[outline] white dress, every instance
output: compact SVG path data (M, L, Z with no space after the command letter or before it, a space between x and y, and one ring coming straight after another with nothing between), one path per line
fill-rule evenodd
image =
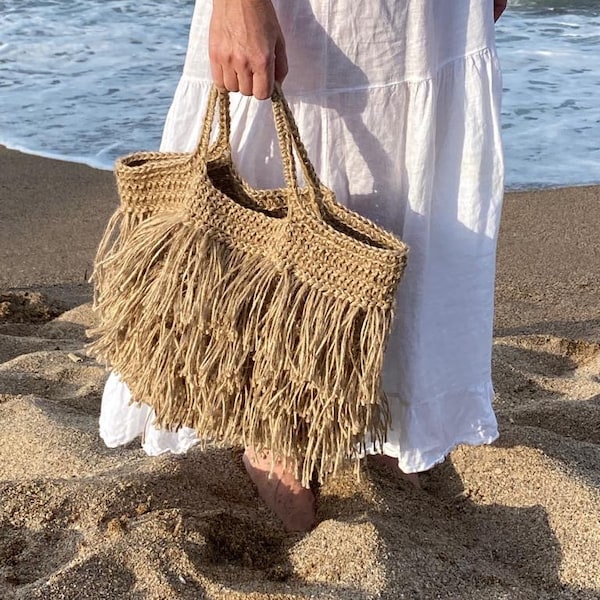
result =
M410 246L409 264L398 291L396 319L386 354L383 384L390 400L394 423L383 452L398 459L400 468L406 472L424 471L442 460L457 444L488 444L499 436L492 406L491 355L496 242L503 194L503 160L500 124L501 77L495 47L492 0L377 0L356 3L349 0L274 0L286 42L290 72L283 86L310 156L324 183L336 192L338 200L396 233ZM211 80L207 48L211 3L197 0L184 70L165 124L161 150L190 151L196 144ZM240 172L254 185L268 188L283 182L268 100L261 102L236 94L232 96L232 145ZM104 390L100 421L101 434L107 446L123 445L143 433L143 446L149 454L186 451L198 440L188 428L175 433L153 428L151 409L130 404L128 387L112 372Z

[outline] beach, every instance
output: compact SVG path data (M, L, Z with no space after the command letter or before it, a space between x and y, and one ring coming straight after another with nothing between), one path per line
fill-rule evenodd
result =
M332 478L318 491L318 525L309 534L286 534L258 498L243 469L239 448L194 449L186 456L147 457L136 442L118 450L105 448L96 430L105 370L85 354L86 330L94 323L89 282L95 250L109 217L118 204L113 174L82 165L27 155L0 148L0 600L195 599L383 599L524 600L593 599L600 597L600 231L600 185L506 193L499 244L493 370L501 438L490 446L456 448L444 463L424 474L422 492L368 464L360 483L349 473Z

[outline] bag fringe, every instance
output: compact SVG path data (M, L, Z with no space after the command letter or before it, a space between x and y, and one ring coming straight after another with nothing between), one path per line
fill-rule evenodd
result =
M194 428L200 439L252 446L258 451L268 450L295 471L307 487L315 473L320 482L352 459L357 466L367 436L383 444L390 419L380 377L386 341L393 316L389 310L355 305L298 279L292 271L275 265L271 259L235 249L182 208L150 215L139 215L119 210L113 216L98 249L93 279L95 286L94 305L100 315L100 325L88 333L96 339L89 346L89 352L116 370L130 388L134 401L151 405L156 413L156 426L175 429L185 426Z

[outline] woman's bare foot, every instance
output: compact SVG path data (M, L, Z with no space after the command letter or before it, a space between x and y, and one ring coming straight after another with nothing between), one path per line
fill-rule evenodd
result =
M284 470L281 463L276 464L271 477L268 476L271 469L271 456L267 453L257 453L250 447L245 450L243 457L243 463L250 477L257 488L259 495L267 505L283 523L285 529L290 532L305 532L310 530L314 525L316 515L315 502L315 496L311 490L303 487L293 474Z
M377 454L370 457L375 463L382 466L391 471L398 476L411 483L416 489L421 489L421 485L418 473L406 473L401 470L398 465L398 459L393 457L381 454Z

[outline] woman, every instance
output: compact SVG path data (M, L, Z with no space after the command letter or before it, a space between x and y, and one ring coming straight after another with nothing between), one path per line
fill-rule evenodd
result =
M271 187L282 183L268 102L255 102L270 97L274 81L282 82L309 154L325 185L335 190L338 200L400 236L411 248L408 267L398 292L396 318L386 354L384 384L392 410L392 426L385 446L367 449L418 487L418 474L441 462L457 444L487 444L498 438L497 423L492 407L491 348L496 240L503 194L503 161L500 134L501 78L494 44L494 24L505 8L505 0L378 0L367 2L300 0L215 0L196 4L184 72L165 125L162 150L188 151L195 147L211 80L220 88L242 93L232 96L232 146L237 167L254 186ZM108 446L123 444L144 432L144 449L150 454L185 451L197 441L192 430L169 432L152 428L151 409L128 406L129 391L114 373L105 386L100 422L101 434ZM290 530L308 530L315 518L314 495L280 466L269 479L270 458L246 448L244 463L261 496Z

